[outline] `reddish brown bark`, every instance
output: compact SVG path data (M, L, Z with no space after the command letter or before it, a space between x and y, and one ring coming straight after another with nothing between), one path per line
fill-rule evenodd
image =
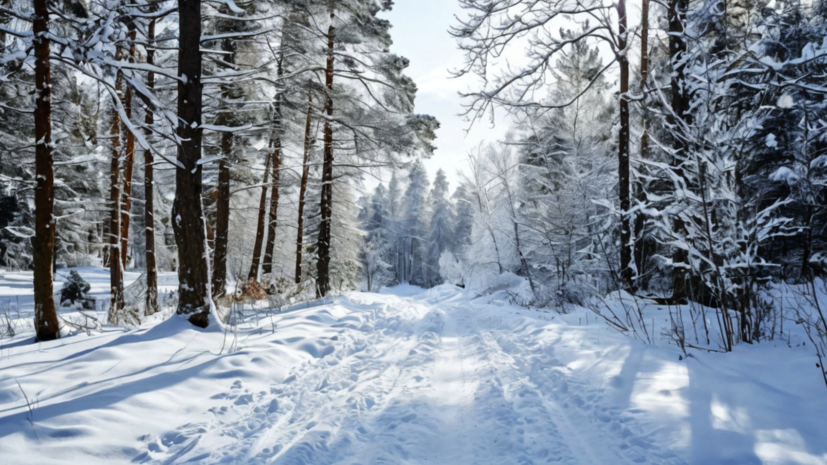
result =
M226 295L228 242L229 238L230 192L231 182L230 163L233 156L234 136L233 132L223 132L220 143L222 158L219 163L218 172L218 184L217 189L215 226L214 237L212 279L212 290L213 298L218 298ZM227 63L234 64L236 49L232 40L228 38L221 41L221 50L225 52L224 59ZM219 124L228 126L235 125L235 120L230 109L225 109L218 117ZM229 87L223 90L229 95Z
M212 278L212 290L213 298L218 298L226 295L228 241L229 231L230 189L230 161L226 156L219 161L218 172L218 179L214 238ZM232 133L223 133L221 139L222 152L228 153L232 150L233 140Z
M272 273L274 256L273 255L278 222L279 184L280 178L281 156L282 141L281 140L283 123L282 120L282 102L283 98L282 91L278 91L275 99L274 120L275 123L273 145L272 176L271 198L269 213L268 233L262 269L264 273ZM280 84L284 74L284 46L280 46L280 54L277 63L277 79Z
M275 148L272 154L272 182L271 187L269 212L268 231L264 258L262 264L262 271L266 274L272 273L273 265L275 240L277 232L278 218L279 190L281 159L281 141L279 137L274 142Z
M233 148L233 135L230 131L221 134L221 149L223 156L219 163L218 172L218 180L216 204L216 216L214 238L214 249L212 285L213 298L218 298L226 295L227 268L230 204L230 159Z
M201 36L201 0L187 0L178 2L179 19L178 90L177 108L178 120L177 135L180 141L177 153L177 161L180 166L176 170L176 194L172 210L172 221L178 253L179 300L177 314L189 315L189 321L196 326L205 327L209 324L210 297L209 266L206 248L204 216L201 202L202 186L202 167L200 163L202 148L202 59L200 46Z
M333 129L331 123L333 112L333 102L332 97L334 70L334 55L335 27L331 24L328 31L328 43L325 79L327 94L324 109L326 117L324 121L324 155L322 171L321 202L320 200L321 219L318 237L317 252L318 256L317 265L317 297L325 297L330 290L330 253L331 241L333 170ZM333 20L333 14L331 14L331 23Z
M55 225L53 212L54 198L54 186L53 157L51 145L51 101L50 42L47 37L49 16L47 0L34 0L35 19L33 24L35 63L35 77L36 93L34 117L35 121L35 163L36 177L35 200L35 235L32 239L34 264L34 289L35 311L34 325L38 342L59 338L59 325L53 291L53 268L55 237Z
M146 314L152 314L159 311L157 296L157 269L155 247L154 208L154 157L151 150L144 150L145 194L145 253L147 286L146 303ZM156 21L152 19L148 26L147 39L148 43L146 62L150 65L154 65L154 46ZM147 75L147 89L151 91L154 89L155 79L154 73L150 71ZM152 111L147 107L145 118L146 126L154 125L154 116ZM150 129L144 129L147 140L151 134Z
M309 89L308 94L308 107L306 119L303 162L298 204L298 219L297 230L296 253L295 276L295 283L301 283L303 246L304 218L305 199L309 174L309 157L313 142L311 134L312 114L312 93Z
M271 155L268 155L265 162L265 167L260 201L256 236L252 258L251 268L248 276L248 280L257 281L260 266L261 254L264 238L267 204L267 187L269 179Z
M123 185L122 191L121 228L120 237L121 235L121 259L123 270L127 265L129 228L130 226L130 214L132 203L132 184L135 154L135 138L133 133L124 126L124 129L126 138L125 151ZM126 93L124 97L124 106L126 117L131 119L132 113L132 103L133 99L131 86L127 86ZM135 54L135 47L134 43L136 36L136 31L133 23L130 27L129 36L130 40L129 57L129 62L134 62Z

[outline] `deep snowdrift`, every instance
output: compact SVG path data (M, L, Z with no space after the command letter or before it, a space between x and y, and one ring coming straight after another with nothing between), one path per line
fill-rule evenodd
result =
M234 333L197 330L175 317L131 330L78 335L43 344L23 344L26 333L0 343L0 452L3 463L267 463L290 464L367 463L416 463L721 464L827 464L827 396L809 350L769 343L738 347L732 354L697 353L683 361L675 346L642 344L619 334L582 312L563 316L509 305L504 293L480 298L449 285L433 289L397 288L382 294L353 293L322 303L303 304L279 313L247 312ZM0 292L12 292L4 281Z

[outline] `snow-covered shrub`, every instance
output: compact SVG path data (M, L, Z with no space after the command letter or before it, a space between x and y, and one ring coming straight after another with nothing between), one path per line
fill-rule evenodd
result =
M581 284L573 281L568 281L559 286L555 293L555 302L557 307L563 310L571 306L584 306L586 303L590 294L588 290Z
M91 310L95 309L95 299L89 296L89 292L91 287L76 271L72 270L68 278L61 289L59 294L61 307L72 307L80 309Z
M359 257L366 290L369 291L374 291L393 283L394 277L393 266L389 263L392 252L388 244L384 241L382 237L374 235L369 235L360 252Z
M452 252L446 250L440 255L439 262L439 272L441 277L446 281L452 284L464 287L464 270L461 262L455 256Z
M818 362L816 364L822 374L826 386L827 384L827 367L823 366L827 358L827 282L823 279L812 279L809 283L793 288L791 292L785 292L785 305L791 305L794 322L801 327L814 348Z
M8 305L4 305L0 302L0 339L8 337L14 337L16 333L14 322L10 314Z

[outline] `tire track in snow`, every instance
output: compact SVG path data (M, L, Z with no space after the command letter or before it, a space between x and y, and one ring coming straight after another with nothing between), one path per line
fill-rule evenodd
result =
M679 465L685 463L670 451L661 449L646 439L646 434L634 433L637 428L633 417L602 406L600 401L606 394L603 389L580 382L569 374L568 368L553 356L554 347L534 337L543 330L536 330L529 335L511 332L499 327L499 320L491 317L481 319L480 323L488 323L493 329L486 332L495 352L509 358L511 362L523 376L524 391L520 393L520 397L529 397L542 404L568 444L576 451L583 451L578 456L578 463L613 464L634 463Z
M252 393L237 380L212 421L184 425L148 445L150 453L142 461L161 463L172 460L177 462L274 464L343 463L537 464L544 463L582 464L681 463L638 438L629 438L633 424L601 421L599 412L582 408L584 403L603 395L603 390L578 383L553 356L553 348L538 337L503 327L501 315L471 304L452 292L411 297L379 296L371 304L355 293L343 305L351 311L342 321L361 320L359 325L343 324L332 349L294 369L284 382L272 384L269 392Z
M432 309L396 298L395 308L390 312L387 303L376 309L368 307L363 309L370 317L356 329L343 329L332 353L302 364L283 382L272 386L269 393L244 394L245 402L238 403L239 396L232 394L227 399L234 405L222 407L220 413L227 416L197 425L187 424L149 444L150 453L143 462L162 463L171 458L182 461L195 460L201 463L332 463L339 457L351 456L361 437L371 435L360 423L375 411L380 414L405 386L400 381L405 372L405 359L416 367L428 361L426 355L435 342L433 318L428 314ZM243 387L240 380L233 384L236 390ZM351 302L352 306L359 308L359 302ZM416 326L425 326L422 330L416 331Z
M482 388L478 394L481 403L494 407L492 410L500 413L493 418L504 431L505 437L492 443L488 439L495 437L493 430L487 435L480 437L480 449L485 451L483 457L488 457L489 463L502 463L489 458L497 456L501 460L511 456L514 463L527 464L544 463L601 464L607 462L596 462L588 456L588 449L583 447L572 449L572 442L566 440L567 436L554 424L543 423L552 418L551 413L534 405L525 405L524 393L518 391L524 384L522 374L514 370L516 364L493 341L489 331L480 329L478 317L469 315L466 307L451 305L449 311L461 319L466 326L473 329L469 332L469 338L474 345L479 359L485 361L480 370ZM495 444L502 441L500 447Z

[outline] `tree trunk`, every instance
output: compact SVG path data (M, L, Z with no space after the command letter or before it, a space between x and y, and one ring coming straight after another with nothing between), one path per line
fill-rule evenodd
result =
M215 231L212 288L213 299L226 295L228 241L229 231L230 197L230 158L233 147L233 132L223 132L221 138L221 149L224 157L219 161L218 174L218 185L216 207L216 224Z
M683 82L686 64L683 58L687 48L685 40L683 23L688 5L688 0L670 0L668 14L669 53L673 69L671 76L671 98L672 118L677 117L687 122L689 115L689 98L688 93L684 87ZM676 142L681 149L685 149L683 140L679 138Z
M631 228L629 211L631 206L630 191L630 169L629 150L630 128L628 103L627 96L629 88L629 65L626 50L627 19L625 4L625 0L619 0L617 7L618 13L618 48L622 51L618 58L620 69L620 125L618 155L619 165L618 170L619 176L618 180L619 184L618 189L621 215L620 248L620 268L622 285L628 289L632 287L634 274L632 267L632 255Z
M124 126L126 137L123 186L121 194L122 198L121 223L121 230L120 234L121 240L121 253L122 269L125 269L128 264L127 259L128 253L128 242L130 222L130 214L132 202L132 183L135 154L135 139L134 134ZM124 107L127 118L131 118L132 112L132 91L131 86L127 86L126 93L124 99ZM136 36L136 32L134 24L130 26L129 37L131 42L129 52L129 62L135 62L135 47L134 43Z
M326 117L324 123L324 157L323 164L320 208L321 212L321 218L317 251L318 255L317 270L317 297L324 297L330 290L330 251L331 241L333 170L333 129L330 120L333 114L333 102L332 98L334 67L334 49L335 27L331 24L328 33L328 45L325 78L327 93L324 111ZM331 23L334 19L331 13Z
M635 263L636 267L635 286L636 290L641 284L641 278L645 273L645 265L647 258L644 238L645 224L645 218L642 212L638 212L635 216L634 230L635 244ZM650 0L642 0L641 17L641 60L640 65L641 73L639 88L645 100L646 84L648 77L648 36L649 6ZM642 123L643 129L640 140L640 155L642 161L648 158L648 142L649 138L647 124L647 108L644 100L642 107ZM646 200L642 182L636 182L636 198L641 202Z
M53 157L51 143L51 101L50 42L47 37L49 16L47 0L34 0L35 19L33 24L34 42L36 97L34 117L35 121L36 188L35 193L35 234L32 238L34 265L34 289L35 311L34 325L38 342L59 338L59 324L54 300L52 263L54 255L55 227L53 212L54 199L53 195L54 189Z
M272 273L273 267L273 260L275 240L277 232L278 218L279 188L281 157L281 142L279 137L274 142L275 147L272 156L272 178L270 199L269 216L267 231L267 239L262 268L263 273L267 274Z
M262 247L264 240L264 235L266 218L267 202L267 187L269 179L271 157L268 153L265 163L265 167L262 188L261 192L256 237L253 250L251 267L248 276L248 280L257 281L260 264Z
M202 166L198 163L201 158L202 119L201 42L201 0L186 0L178 3L179 16L178 93L178 120L177 135L180 140L177 151L176 192L172 210L172 220L178 252L179 300L177 314L189 315L189 322L200 327L207 327L209 323L208 317L211 304L209 266L206 247L205 224L202 207Z
M262 266L263 273L267 274L272 273L275 239L277 234L278 216L279 189L281 158L281 142L279 137L274 142L275 147L272 156L272 180L271 187L267 241Z
M641 73L639 86L641 93L645 97L645 92L648 76L648 37L649 29L648 25L649 19L649 6L650 0L642 0L641 19L641 60L640 65ZM641 158L645 159L648 155L648 139L647 120L644 115L643 119L643 130L641 136ZM644 103L643 108L644 113L646 112L646 107Z
M230 196L230 163L233 156L234 132L222 132L220 145L222 157L219 163L218 172L218 183L216 205L216 215L214 239L212 278L212 295L214 299L226 295L228 241L229 237ZM231 39L222 39L222 49L225 53L224 60L231 64L235 64L235 48ZM231 126L235 123L231 109L224 109L219 117L220 124Z
M113 99L113 110L110 134L112 140L110 172L110 202L111 206L109 226L109 248L110 292L110 304L109 313L111 322L111 317L119 312L124 307L123 292L123 273L120 249L121 243L120 239L121 205L120 151L121 139L121 127L120 116L115 107L121 99L122 89L122 76L119 71L116 80L116 95ZM121 60L122 53L118 49L115 60Z
M159 311L157 296L157 269L155 247L154 208L154 157L151 150L145 150L144 154L145 190L145 253L147 286L146 303L146 315L153 314ZM148 40L146 62L150 65L154 65L154 46L156 22L153 18L148 25L147 42ZM151 110L146 108L145 125L150 126L154 124L154 116ZM150 71L147 75L147 87L151 92L154 88L154 73ZM147 140L151 134L150 129L144 129Z
M667 118L667 123L674 127L683 122L689 122L689 98L683 84L685 68L684 55L686 51L683 22L688 4L688 0L670 0L668 7L668 28L670 61L672 65L671 82L671 113ZM673 267L673 299L677 301L689 298L693 286L697 292L701 286L700 280L696 280L696 286L691 285L687 271L679 267ZM675 155L672 161L672 167L679 176L684 177L683 171L680 167L680 160L686 149L686 143L676 128L672 135L672 145ZM672 259L674 263L688 263L687 251L682 249L674 249ZM680 236L685 235L685 225L680 217L676 217L673 224L674 232Z
M303 162L298 204L298 219L297 230L296 253L295 276L295 284L301 283L302 267L303 241L304 217L305 198L309 174L309 156L313 145L313 141L311 135L312 113L312 91L308 88L308 109L306 119Z
M283 126L282 117L282 108L283 90L279 90L276 95L275 99L274 122L273 154L272 167L272 181L269 212L268 233L263 264L263 272L267 274L272 273L273 267L273 255L278 223L279 186L280 176L282 136L282 130ZM280 55L277 64L277 77L279 84L282 81L284 72L283 68L284 52L284 45L280 45ZM284 42L284 34L281 41Z
M807 205L806 210L806 223L805 221L806 228L805 237L803 243L800 277L804 282L808 282L811 278L810 258L812 254L813 232L813 216L814 218L813 208L811 205Z

